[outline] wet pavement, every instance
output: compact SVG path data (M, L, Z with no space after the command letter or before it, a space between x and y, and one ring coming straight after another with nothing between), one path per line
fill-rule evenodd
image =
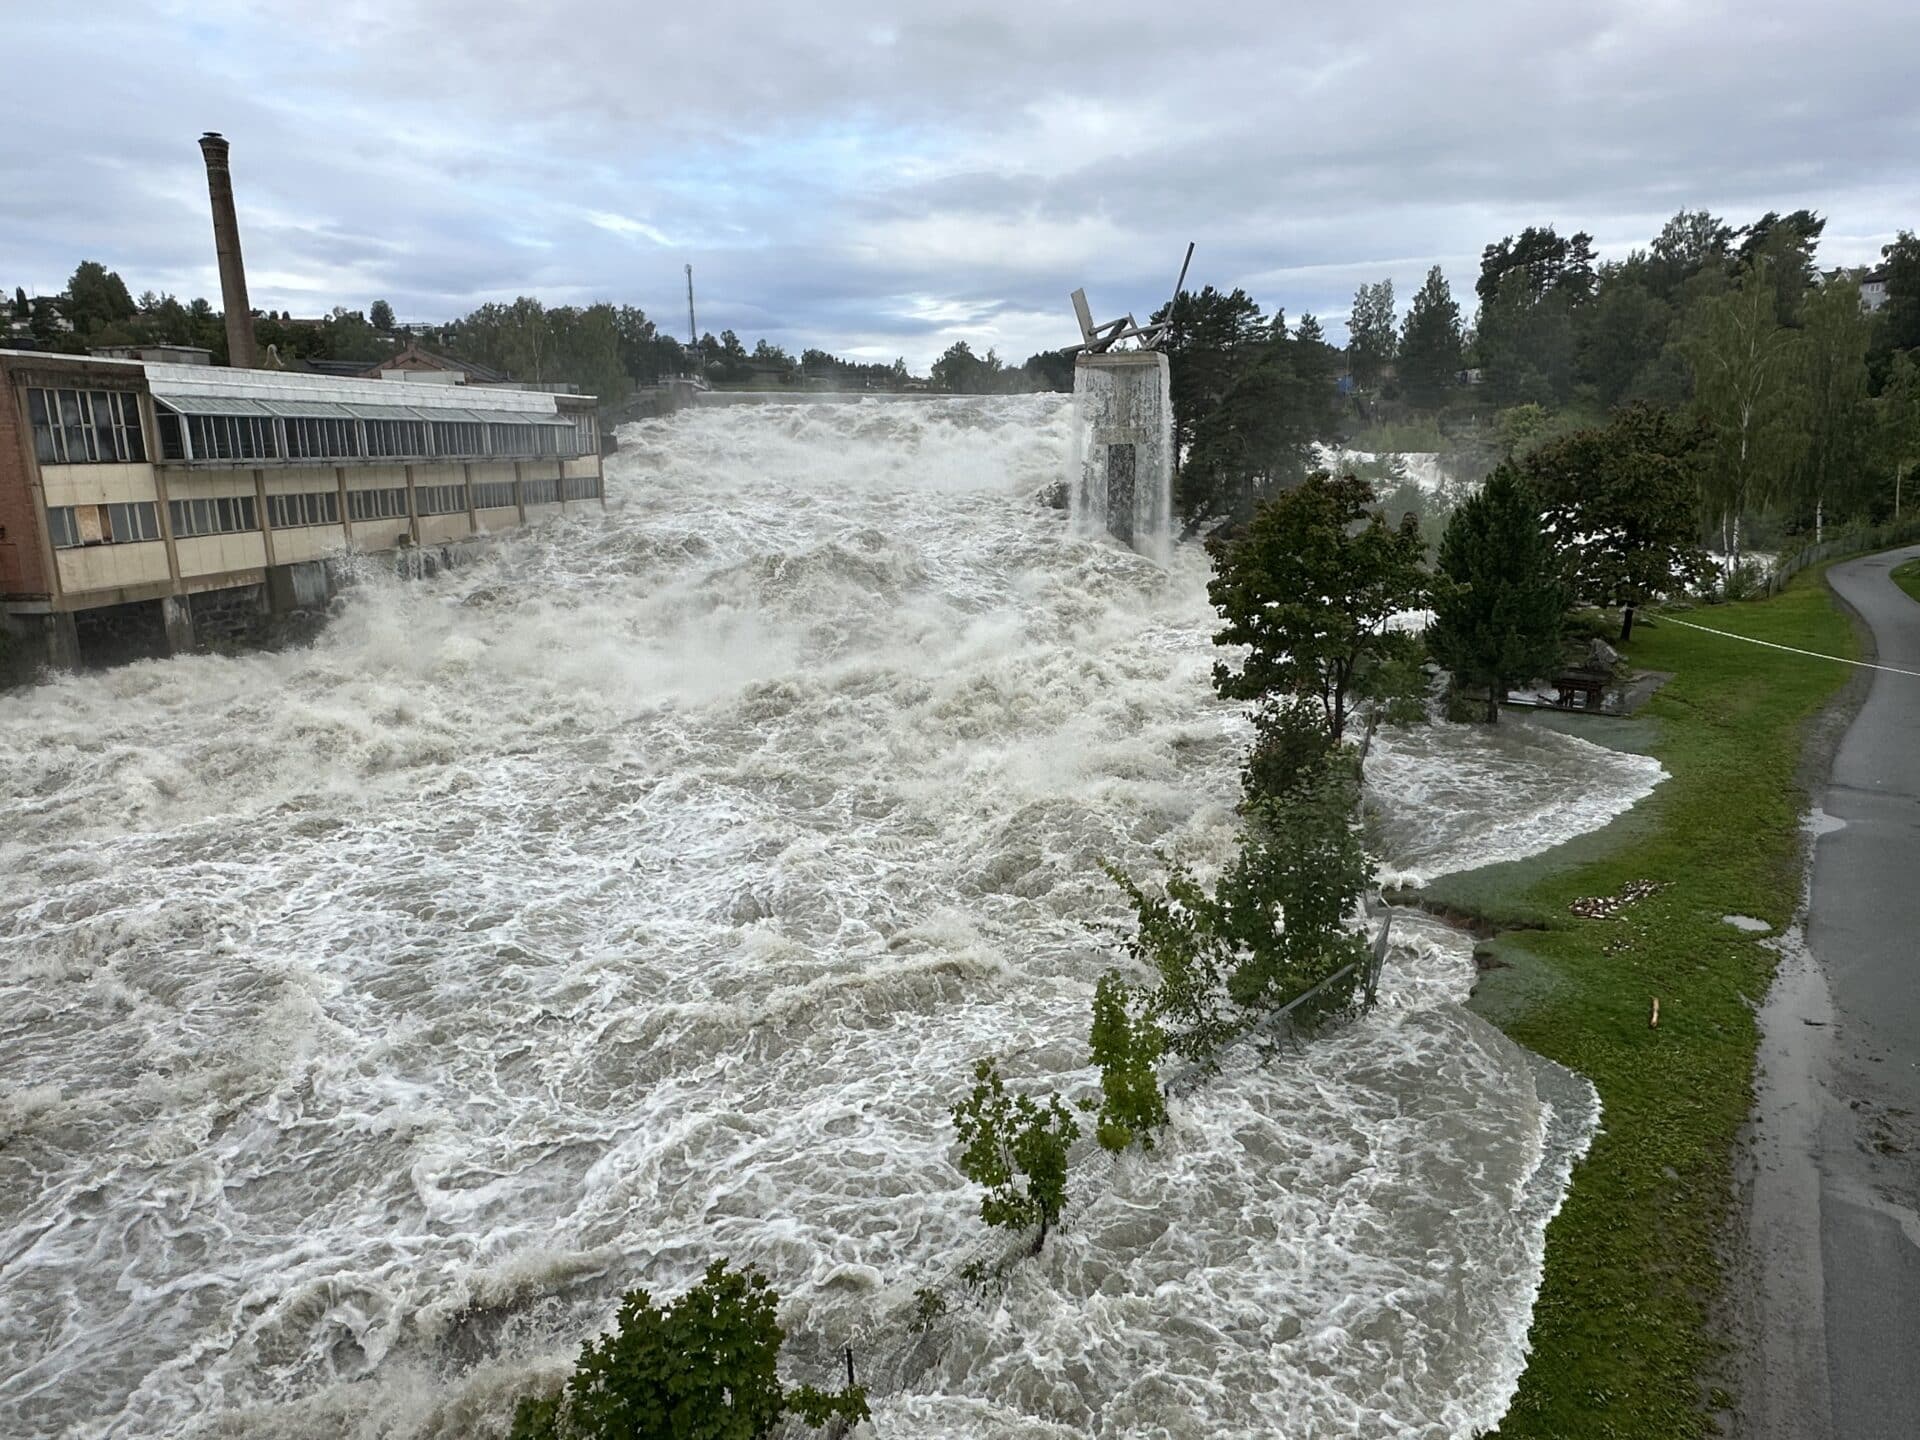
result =
M1756 1269L1752 1314L1754 1347L1746 1429L1753 1436L1892 1440L1920 1435L1920 1059L1920 675L1873 672L1864 704L1840 743L1817 813L1804 949L1787 936L1781 974L1763 1015L1762 1072L1758 1089L1748 1241ZM1889 571L1920 551L1910 547L1833 567L1828 580L1872 630L1879 665L1920 672L1920 606L1890 582Z

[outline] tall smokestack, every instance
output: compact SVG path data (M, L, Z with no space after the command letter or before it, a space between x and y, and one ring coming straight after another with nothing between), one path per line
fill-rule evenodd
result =
M230 365L239 368L254 368L256 358L254 337L228 159L229 143L217 132L205 132L199 142L206 163L223 299Z

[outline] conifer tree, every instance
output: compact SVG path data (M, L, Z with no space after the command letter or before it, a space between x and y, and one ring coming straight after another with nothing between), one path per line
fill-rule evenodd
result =
M1493 471L1480 492L1455 509L1439 548L1438 568L1444 582L1437 590L1428 640L1436 659L1453 673L1456 683L1488 687L1486 719L1494 723L1507 688L1544 672L1557 658L1568 597L1552 541L1543 529L1540 499L1512 464L1503 464Z

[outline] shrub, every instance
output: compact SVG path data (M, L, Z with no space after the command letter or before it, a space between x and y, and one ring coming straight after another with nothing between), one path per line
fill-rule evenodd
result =
M980 1203L981 1218L989 1225L1010 1229L1039 1226L1033 1250L1038 1254L1065 1207L1068 1151L1081 1132L1067 1107L1054 1095L1044 1106L1026 1093L1008 1091L992 1060L980 1060L975 1068L975 1086L966 1099L952 1106L952 1118L963 1147L960 1171L987 1191Z
M509 1440L763 1440L790 1414L816 1427L836 1418L851 1422L870 1418L864 1392L857 1386L836 1393L782 1385L776 1370L784 1334L777 1320L778 1297L757 1269L731 1270L725 1261L714 1261L698 1283L666 1307L656 1306L645 1289L625 1296L612 1333L587 1342L571 1379L559 1395L523 1398L516 1411Z
M1129 990L1118 974L1109 971L1097 982L1092 1008L1090 1046L1092 1062L1100 1068L1102 1096L1097 1113L1096 1137L1103 1148L1117 1154L1138 1139L1145 1150L1154 1148L1154 1131L1167 1123L1168 1114L1155 1067L1165 1048L1165 1037L1149 1014L1133 1015Z

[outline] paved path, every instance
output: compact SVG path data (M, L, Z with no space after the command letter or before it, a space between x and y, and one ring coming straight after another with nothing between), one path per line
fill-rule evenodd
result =
M1813 852L1805 954L1788 956L1765 1015L1750 1235L1759 1272L1754 1323L1757 1355L1748 1415L1755 1439L1911 1440L1920 1434L1920 677L1880 671L1838 749L1828 783L1815 801L1823 814ZM1919 545L1838 565L1827 573L1833 588L1872 628L1879 664L1920 672L1920 605L1891 583L1889 570L1920 553Z

